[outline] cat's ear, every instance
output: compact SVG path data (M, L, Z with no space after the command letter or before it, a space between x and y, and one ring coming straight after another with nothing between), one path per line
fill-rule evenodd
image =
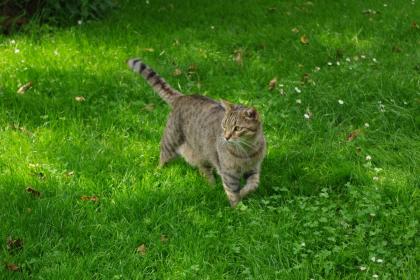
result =
M231 111L233 108L234 106L235 105L225 100L222 100L221 98L220 102L221 106L226 110L224 111Z
M258 120L259 118L258 114L255 108L250 108L245 111L245 117L252 120Z

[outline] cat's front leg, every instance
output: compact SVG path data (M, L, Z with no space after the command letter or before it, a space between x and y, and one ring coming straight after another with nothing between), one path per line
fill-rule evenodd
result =
M225 172L221 174L221 175L225 192L229 200L231 207L235 207L240 201L241 200L240 193L240 177L234 174L231 174L227 172Z
M250 193L254 191L258 188L260 177L260 172L258 168L257 170L253 170L245 174L244 176L246 180L246 184L245 185L240 191L240 199L244 198L246 196Z

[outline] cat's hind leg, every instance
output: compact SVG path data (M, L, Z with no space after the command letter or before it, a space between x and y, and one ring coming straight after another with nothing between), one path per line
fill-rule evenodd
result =
M161 167L163 166L175 157L177 156L177 151L180 146L181 146L182 142L182 136L180 130L176 128L171 118L170 118L165 129L164 134L161 141L160 148L160 162L159 166Z

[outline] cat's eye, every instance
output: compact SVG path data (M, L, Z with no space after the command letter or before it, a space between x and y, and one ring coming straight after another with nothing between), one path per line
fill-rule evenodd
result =
M234 131L239 131L242 129L240 127L236 126L234 127Z

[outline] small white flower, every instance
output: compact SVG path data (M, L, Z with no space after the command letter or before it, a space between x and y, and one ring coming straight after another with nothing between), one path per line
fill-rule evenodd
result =
M371 218L372 217L375 217L377 215L374 213L370 213ZM375 261L373 259L375 259L375 257L373 257L372 256L372 261Z
M377 174L378 173L382 171L384 169L375 167L374 170Z
M369 161L373 158L369 155L367 155L365 158L366 161Z
M282 88L284 87L284 84L279 84L278 86Z
M345 104L344 103L344 101L340 99L339 98L338 103L341 105Z
M367 57L364 55L359 56L363 59L365 59Z
M348 56L346 59L347 62L351 62L351 60Z
M77 21L78 25L82 25L83 21L81 20L79 20Z
M296 99L296 103L299 104L303 103L302 102L301 99Z
M340 62L338 60L336 63L337 66L340 66Z
M54 55L57 55L55 56L59 55L58 51L56 49L54 52Z
M306 245L305 242L302 242L301 245L303 247L307 246Z
M304 116L305 119L310 119L310 115L307 113L305 113Z
M211 26L211 29L214 30L216 28L213 26Z
M16 48L14 51L15 54L16 52L16 54L20 52L20 50Z
M11 44L15 44L16 43L15 40L11 40L10 43Z
M150 3L150 2L151 1L147 0L145 1L148 6Z
M375 181L379 181L379 177L378 176L374 176L373 179Z
M326 63L330 66L332 66L332 62L330 62Z
M373 274L372 276L373 278L377 278L380 277L376 274Z
M377 63L377 62L376 58L374 58L371 60L375 63Z
M316 66L314 70L316 72L320 71L321 68L317 66Z
M365 123L364 126L365 128L369 128L370 124L369 126L369 123Z
M365 271L366 269L366 267L365 266L361 266L358 268L362 271Z
M383 263L383 259L377 259L376 262L379 263Z
M376 257L374 255L372 258L371 256L371 261L375 262L376 261Z
M404 106L405 105L408 105L408 102L407 101L403 101Z
M385 3L384 2L383 6L386 7L389 5Z
M301 90L297 87L296 87L293 89L297 92L295 93L301 93Z

